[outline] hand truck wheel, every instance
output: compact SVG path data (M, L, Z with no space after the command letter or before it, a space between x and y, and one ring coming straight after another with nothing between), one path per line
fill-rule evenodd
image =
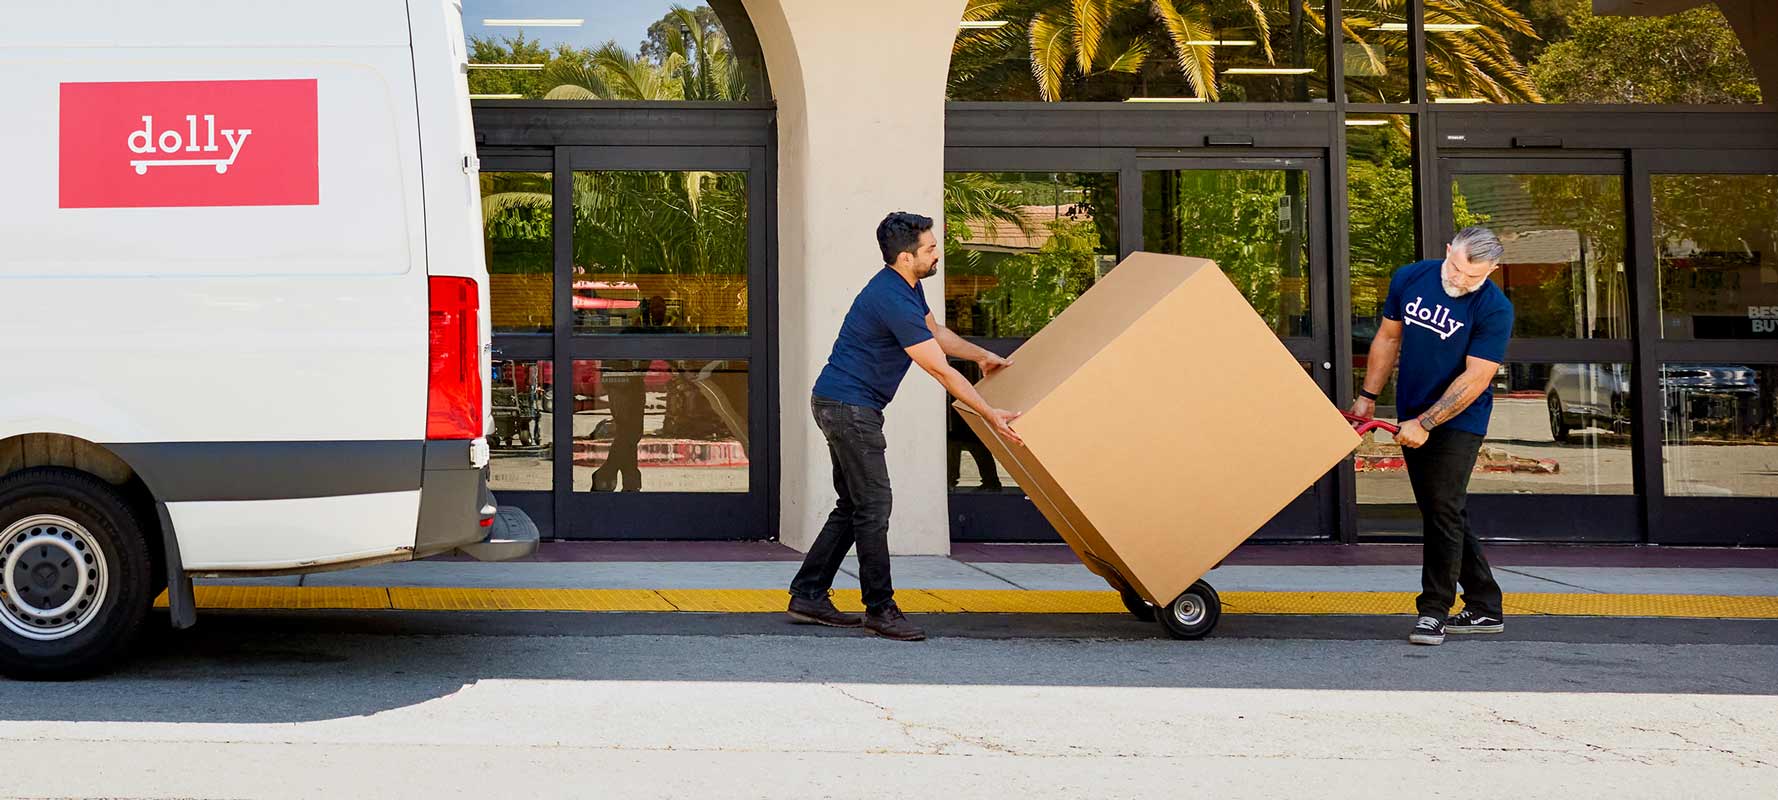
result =
M1160 620L1170 636L1177 639L1192 640L1201 639L1214 629L1219 620L1222 608L1220 598L1216 590L1203 580L1199 580L1160 611Z

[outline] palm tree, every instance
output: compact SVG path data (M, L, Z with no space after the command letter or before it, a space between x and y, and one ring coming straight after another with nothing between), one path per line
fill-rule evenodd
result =
M962 30L953 46L950 93L1006 100L1003 88L1025 79L1026 69L1040 99L1051 102L1075 98L1098 80L1122 75L1139 82L1172 74L1183 78L1197 98L1220 100L1224 92L1215 75L1219 56L1214 42L1229 30L1250 31L1261 47L1265 64L1276 65L1280 57L1274 46L1274 33L1291 29L1325 42L1329 21L1307 0L971 0L964 21L1005 20L1004 27ZM1505 32L1537 37L1526 18L1499 0L1426 0L1426 21L1465 27L1428 33L1427 78L1444 97L1485 97L1496 102L1535 101L1539 97L1505 37ZM1408 36L1382 26L1406 24L1410 0L1355 0L1346 7L1340 34L1379 75L1389 66L1401 71L1409 56ZM1403 100L1375 82L1348 77L1348 93L1368 101L1393 102ZM1319 46L1291 57L1291 66L1313 66L1325 60ZM1327 79L1324 69L1303 84Z
M744 72L739 68L722 32L704 28L693 11L674 5L668 15L680 24L665 33L665 55L658 60L632 53L612 41L594 51L589 61L560 61L551 64L546 73L555 86L545 95L548 100L730 101L746 99L748 94Z
M953 86L993 72L994 62L1024 55L1043 101L1062 101L1067 84L1112 74L1138 75L1164 61L1182 73L1200 98L1215 100L1221 92L1214 78L1215 52L1207 42L1217 39L1217 26L1207 5L1179 0L972 0L963 17L964 21L1005 20L1010 24L994 29L964 31L957 39L953 53ZM1258 34L1268 63L1274 62L1269 21L1264 0L1235 0Z

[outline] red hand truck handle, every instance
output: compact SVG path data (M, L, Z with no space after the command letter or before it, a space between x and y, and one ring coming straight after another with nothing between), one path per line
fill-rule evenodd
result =
M1359 417L1350 413L1341 412L1349 423L1353 424L1355 432L1362 436L1373 430L1381 429L1388 433L1393 434L1399 433L1399 426L1382 420Z

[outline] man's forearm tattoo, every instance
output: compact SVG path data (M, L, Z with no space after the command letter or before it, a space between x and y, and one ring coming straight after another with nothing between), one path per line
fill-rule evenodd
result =
M1440 399L1418 417L1423 428L1430 429L1439 425L1456 415L1469 405L1468 395L1473 379L1466 375L1461 375L1454 380Z

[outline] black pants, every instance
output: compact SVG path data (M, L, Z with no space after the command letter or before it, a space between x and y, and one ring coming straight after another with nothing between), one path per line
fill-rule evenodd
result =
M614 491L621 476L624 491L633 492L641 490L641 479L637 451L643 435L646 388L643 375L638 372L627 374L610 371L601 375L601 382L606 390L613 429L613 440L609 448L606 461L594 471L591 487L593 491Z
M1502 614L1502 592L1494 578L1479 541L1470 528L1467 513L1467 487L1484 437L1464 431L1443 428L1432 431L1423 447L1402 449L1408 474L1423 521L1423 591L1417 599L1418 614L1444 619L1452 606L1461 583L1465 608L1499 618Z
M892 503L882 413L874 409L814 397L811 408L816 422L826 439L833 467L833 478L838 500L790 587L791 594L813 600L826 596L849 550L856 544L863 601L868 611L880 611L894 601L887 539Z

